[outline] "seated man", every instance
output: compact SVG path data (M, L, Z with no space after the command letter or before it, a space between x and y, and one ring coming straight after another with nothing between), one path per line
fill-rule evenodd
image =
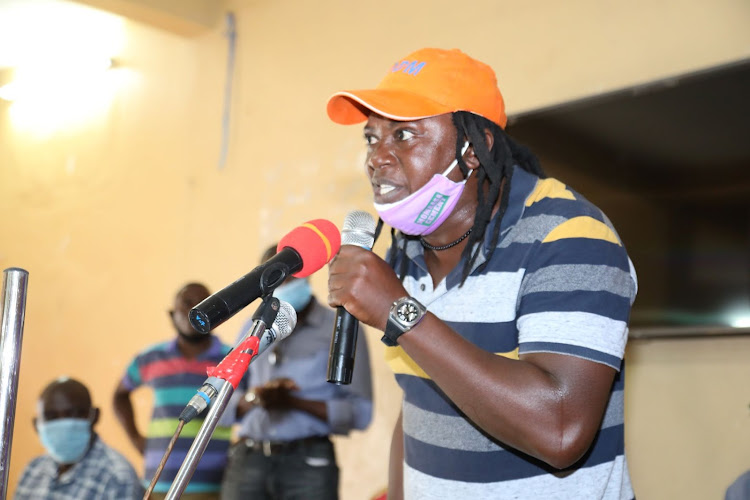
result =
M144 492L136 473L130 463L119 453L102 442L93 429L99 418L99 408L93 408L89 391L81 382L62 376L48 385L41 394L37 406L37 414L33 421L36 431L47 453L32 460L23 472L14 496L16 500L31 499L36 500L53 499L99 500L106 499L141 499Z

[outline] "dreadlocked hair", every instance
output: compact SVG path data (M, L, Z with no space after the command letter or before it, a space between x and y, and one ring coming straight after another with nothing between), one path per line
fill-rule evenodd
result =
M462 253L464 263L460 285L464 284L481 250L481 243L484 239L486 230L492 218L493 209L499 198L500 202L496 223L493 227L487 260L479 267L480 271L490 259L497 245L502 219L508 206L513 167L515 165L541 178L546 177L537 158L524 146L517 143L497 124L479 115L463 111L452 113L452 121L457 130L456 159L465 178L470 170L463 160L461 151L466 140L472 145L481 165L474 171L477 178L477 207L473 224L467 243ZM395 230L391 228L391 249L389 263L393 269L399 253L401 258L398 274L401 279L405 277L407 265L406 250L408 240L419 238L401 234L397 238ZM488 130L495 140L491 148L487 145L484 130ZM398 247L399 238L402 242L401 248Z
M465 282L481 250L481 245L476 244L483 241L487 227L491 220L494 207L500 197L497 220L492 229L488 258L480 269L490 260L498 241L502 218L508 206L513 167L515 165L541 178L546 177L537 158L525 147L512 140L499 125L481 116L469 112L459 111L452 114L453 122L457 130L456 153L460 168L466 177L469 169L462 160L461 149L466 139L472 144L480 164L475 173L477 177L477 206L474 221L468 241L462 253L464 264L460 286ZM495 140L491 150L488 146L484 130L488 130Z

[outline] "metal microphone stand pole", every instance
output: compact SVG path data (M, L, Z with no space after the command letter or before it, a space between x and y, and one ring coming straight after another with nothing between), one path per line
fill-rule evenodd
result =
M0 295L0 449L0 499L5 500L7 492L7 484L14 424L18 383L27 291L28 274L26 270L18 268L8 268L3 271L2 291Z
M194 473L220 418L225 410L234 391L232 383L225 381L210 407L207 415L166 495L166 500L178 500L183 493ZM262 336L268 326L273 325L278 308L278 301L276 301L276 311L271 307L266 307L269 302L264 300L255 315L259 317L254 323L250 335L258 337Z

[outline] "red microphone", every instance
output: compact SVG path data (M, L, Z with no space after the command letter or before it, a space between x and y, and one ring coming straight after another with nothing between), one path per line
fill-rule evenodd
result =
M292 275L301 279L312 274L327 264L340 249L341 237L338 228L331 222L325 219L316 219L305 223L294 229L281 239L277 247L277 255L286 248L294 249L300 254L302 261L302 268ZM275 255L271 260L277 257Z
M230 318L257 298L268 295L290 275L297 277L306 277L320 269L332 259L339 250L341 242L339 230L332 222L324 219L316 219L307 222L294 229L280 240L276 255L231 284L210 296L194 307L189 314L189 320L195 330L206 334Z

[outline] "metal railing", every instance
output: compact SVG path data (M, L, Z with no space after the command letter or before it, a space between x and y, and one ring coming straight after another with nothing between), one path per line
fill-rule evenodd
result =
M6 500L8 475L15 414L20 358L25 312L28 272L19 268L9 268L4 271L2 293L0 297L0 316L2 320L0 324L0 477L0 500Z

